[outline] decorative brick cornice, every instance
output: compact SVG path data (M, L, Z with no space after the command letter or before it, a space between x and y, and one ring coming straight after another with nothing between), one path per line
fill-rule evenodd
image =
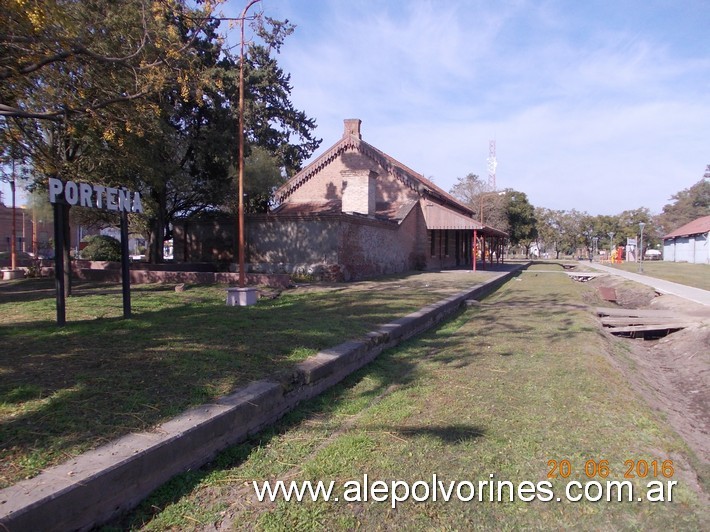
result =
M344 137L304 169L299 172L290 179L275 192L275 196L280 203L286 199L312 177L335 160L344 152L350 150L357 150L362 141L352 137Z

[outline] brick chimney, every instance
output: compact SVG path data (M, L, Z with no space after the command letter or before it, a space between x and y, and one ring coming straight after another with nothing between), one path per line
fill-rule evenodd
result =
M344 137L350 136L354 136L361 140L362 138L360 129L362 121L359 119L344 119Z

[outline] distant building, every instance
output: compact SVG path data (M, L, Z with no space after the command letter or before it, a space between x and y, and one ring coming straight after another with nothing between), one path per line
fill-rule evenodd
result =
M21 254L35 254L41 257L52 257L54 253L53 245L54 237L54 225L51 210L47 218L47 214L35 216L31 208L24 206L17 206L15 210L16 242L16 253ZM11 251L13 216L12 208L0 202L0 253ZM77 249L79 241L86 235L99 233L94 229L88 229L80 226L73 228L70 232L71 249ZM26 259L26 255L21 255Z
M285 183L276 193L278 204L269 214L248 216L245 224L246 240L246 260L250 270L255 272L305 274L320 278L341 281L357 280L406 271L473 267L473 241L479 239L478 254L485 243L485 258L499 260L506 233L479 223L474 217L474 211L421 175L390 156L362 140L360 119L345 119L343 136L319 157ZM188 219L174 225L175 260L189 262L234 260L236 224L229 219Z
M23 252L32 252L32 231L33 229L31 212L24 208L18 206L15 211L16 239L16 250L18 253ZM12 230L12 208L0 203L0 252L8 252L11 250Z
M663 237L663 261L696 263L703 264L710 264L710 216L704 216L682 226Z

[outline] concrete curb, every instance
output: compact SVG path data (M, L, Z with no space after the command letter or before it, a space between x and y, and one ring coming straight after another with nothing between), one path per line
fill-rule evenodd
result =
M503 272L484 284L445 299L385 325L368 334L363 339L349 341L321 352L298 364L290 371L248 385L214 403L193 408L148 432L130 434L43 472L36 477L19 483L0 491L0 528L9 531L44 530L88 530L113 518L136 506L154 490L179 473L205 464L226 447L241 442L277 420L300 403L319 394L376 358L381 352L432 327L462 307L465 301L490 294L527 265L522 265L509 272Z

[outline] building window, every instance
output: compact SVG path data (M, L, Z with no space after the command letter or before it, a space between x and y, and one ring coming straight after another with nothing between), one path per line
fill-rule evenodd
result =
M435 255L436 250L435 243L435 231L431 229L430 234L430 252L432 257L436 256Z

